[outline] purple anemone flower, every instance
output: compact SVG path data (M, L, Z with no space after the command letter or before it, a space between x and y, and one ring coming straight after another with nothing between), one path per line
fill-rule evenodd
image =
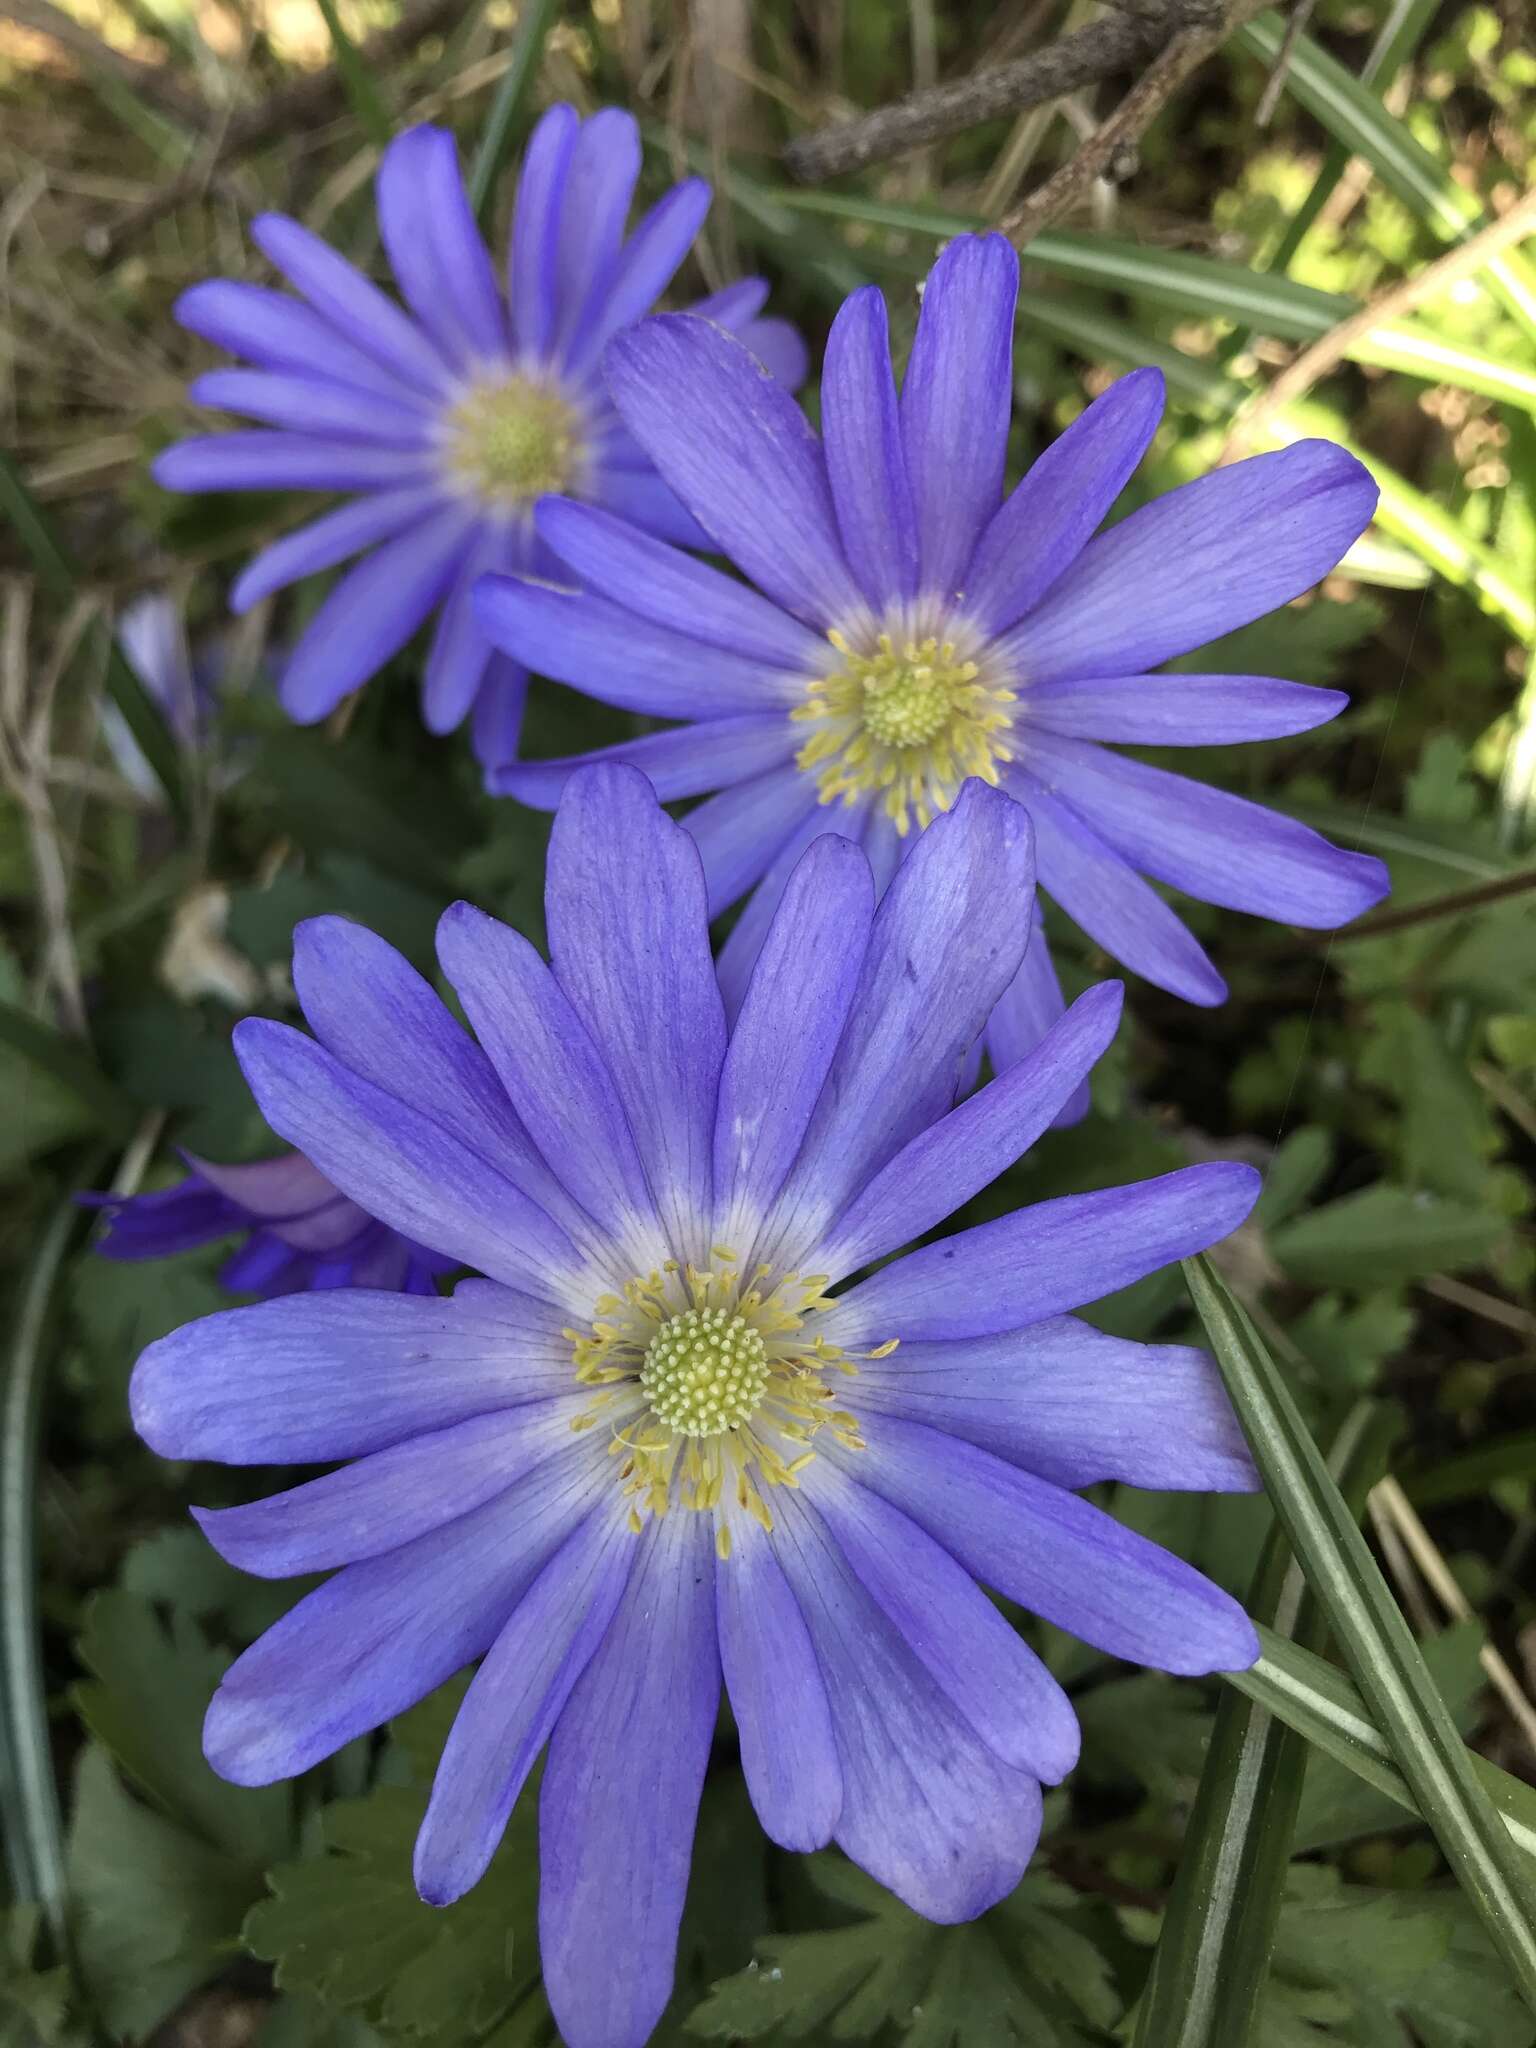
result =
M1000 784L1032 815L1043 889L1110 955L1156 984L1198 1004L1221 1002L1226 985L1185 925L1143 876L1226 907L1326 929L1354 917L1386 893L1384 868L1255 803L1110 751L1103 743L1202 745L1302 733L1343 709L1343 694L1263 677L1148 673L1307 590L1369 522L1377 493L1364 467L1332 443L1311 440L1222 469L1145 506L1093 537L1152 439L1164 394L1159 372L1135 371L1098 398L1003 499L1018 257L997 235L957 239L932 270L900 396L893 379L884 298L870 286L842 306L826 348L819 441L792 400L717 325L679 315L644 321L607 350L608 387L629 432L752 589L586 506L548 499L534 523L582 594L516 578L488 580L477 602L492 641L531 669L643 714L687 723L605 752L643 767L664 801L720 791L687 818L708 872L712 912L757 889L723 954L722 977L734 1005L790 872L833 801L885 886L918 829L949 805L967 775ZM1062 1002L1045 945L1037 944L991 1020L989 1050L1000 1071L1033 1045ZM508 764L491 787L551 808L573 762Z
M106 1211L107 1226L95 1249L108 1258L137 1261L173 1255L238 1233L247 1240L219 1272L220 1283L231 1291L273 1297L313 1290L355 1287L435 1296L434 1278L460 1263L435 1253L379 1221L341 1193L305 1156L293 1151L267 1161L224 1166L187 1154L192 1171L178 1186L135 1196L82 1195L81 1203Z
M116 623L119 644L178 745L190 750L203 744L215 697L212 669L207 661L195 662L188 643L184 613L177 599L163 590L142 593L125 606ZM115 765L126 780L145 797L158 797L161 786L116 704L106 702L101 713L103 735Z
M710 188L697 178L678 184L624 237L641 161L633 116L610 108L583 122L569 105L554 105L534 129L522 168L503 294L464 191L451 134L425 125L401 134L384 153L377 176L378 227L405 305L404 310L299 222L273 213L255 219L252 238L300 296L222 279L195 285L177 303L180 323L254 366L209 372L191 386L197 401L267 423L261 430L186 439L162 453L153 473L176 491L278 489L346 493L349 502L274 542L248 565L231 592L237 612L296 580L367 554L336 586L293 649L280 692L287 711L302 724L320 719L392 657L435 610L439 615L423 678L423 719L434 733L450 732L472 713L477 752L490 765L515 754L527 672L490 648L470 607L470 589L486 570L541 567L547 560L528 517L538 496L553 489L603 506L656 536L686 546L709 544L611 410L597 370L605 343L652 307L688 253L709 206ZM747 278L697 306L793 385L805 375L805 349L785 322L758 317L768 286Z
M239 1053L266 1117L357 1202L482 1273L434 1302L355 1291L251 1306L192 1324L145 1351L131 1388L137 1429L163 1455L255 1465L350 1461L266 1501L198 1515L214 1547L239 1567L271 1577L336 1569L230 1669L208 1713L204 1748L221 1774L254 1785L300 1773L482 1657L445 1747L415 1852L416 1885L429 1902L451 1902L479 1879L540 1751L542 1970L569 2048L636 2048L667 2004L697 1809L724 1682L756 1811L775 1842L806 1851L832 1841L920 1913L946 1923L976 1915L1017 1885L1041 1827L1041 1789L1072 1769L1079 1733L1065 1694L976 1581L1116 1655L1186 1675L1248 1666L1256 1633L1230 1596L1078 1495L1095 1482L1243 1490L1256 1482L1212 1362L1199 1351L1111 1339L1071 1311L1231 1232L1256 1198L1253 1170L1221 1162L1027 1208L877 1264L932 1229L1016 1159L1047 1126L1115 1032L1119 986L1088 990L1027 1059L954 1108L965 1056L1030 939L1030 820L1006 795L973 782L917 845L877 908L869 863L851 841L824 835L796 863L732 1028L712 965L699 852L634 769L614 765L573 777L553 827L546 892L551 966L519 934L463 903L444 916L438 956L476 1037L380 938L337 918L300 927L297 980L313 1037L265 1020L238 1026Z

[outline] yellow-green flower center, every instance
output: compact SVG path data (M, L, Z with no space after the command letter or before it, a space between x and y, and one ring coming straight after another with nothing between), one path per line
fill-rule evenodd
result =
M747 1423L758 1408L768 1385L769 1371L763 1338L744 1316L717 1307L687 1310L665 1322L648 1347L639 1383L657 1420L688 1438L706 1437Z
M527 376L516 375L502 381L477 385L447 415L449 460L457 475L481 496L498 504L522 506L541 496L570 488L581 457L580 419L575 407L561 393Z
M881 632L872 644L859 649L842 632L827 636L841 660L837 668L807 685L806 701L790 715L817 728L797 754L797 766L816 775L823 804L839 798L850 805L873 793L903 835L915 816L920 828L949 806L968 775L996 783L999 766L1013 757L1008 736L1015 693L984 673L982 663L964 654L957 640L935 634Z

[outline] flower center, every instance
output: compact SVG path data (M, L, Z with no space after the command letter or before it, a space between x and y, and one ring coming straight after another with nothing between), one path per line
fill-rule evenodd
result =
M580 419L576 407L559 392L522 374L500 382L476 385L448 413L449 461L456 474L480 495L498 504L523 506L540 496L569 489L580 460Z
M795 757L801 770L816 773L823 804L840 797L849 805L874 792L901 834L908 832L913 814L922 828L953 801L964 778L974 775L996 784L999 766L1013 757L1007 738L1015 692L987 678L978 660L964 657L955 638L882 631L871 646L860 650L840 631L827 636L842 662L835 671L808 684L806 700L790 716L818 727Z
M714 1515L718 1555L730 1556L732 1523L744 1515L768 1531L774 1525L763 1495L778 1485L794 1486L815 1455L808 1446L822 1429L849 1450L863 1448L857 1419L836 1405L831 1375L857 1373L857 1363L806 1327L809 1318L830 1308L825 1275L777 1274L766 1265L744 1276L734 1253L716 1246L713 1265L701 1269L673 1261L596 1301L590 1330L567 1329L577 1381L598 1391L571 1427L580 1433L606 1423L632 1530L674 1505Z
M747 1423L758 1407L768 1386L769 1370L763 1337L744 1317L718 1308L690 1309L667 1320L649 1344L639 1382L658 1421L689 1438L707 1437Z

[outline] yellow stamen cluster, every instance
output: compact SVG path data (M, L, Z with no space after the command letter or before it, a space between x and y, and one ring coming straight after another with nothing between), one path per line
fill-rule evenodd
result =
M822 803L840 798L850 805L872 792L882 795L884 810L904 836L914 816L921 828L951 804L965 778L975 776L996 784L999 765L1013 758L1007 738L1015 692L986 678L978 661L962 657L955 640L880 633L871 651L858 651L843 633L833 630L828 637L842 661L838 670L807 685L807 700L790 715L819 727L795 757L801 770L816 773Z
M767 1531L774 1525L763 1495L776 1486L794 1486L815 1455L808 1446L823 1429L849 1450L863 1448L858 1421L836 1405L830 1374L856 1374L856 1361L805 1327L809 1318L832 1307L825 1275L777 1274L766 1265L743 1275L735 1252L715 1246L712 1264L701 1269L674 1261L597 1300L590 1330L566 1329L578 1381L599 1391L571 1427L582 1432L606 1423L631 1526L639 1534L645 1514L662 1515L672 1505L715 1514L717 1551L727 1558L731 1545L729 1508L733 1504Z
M527 376L515 375L504 380L475 386L447 413L448 460L456 475L479 495L498 504L522 506L543 495L565 491L572 483L580 456L580 421L576 408L557 391Z

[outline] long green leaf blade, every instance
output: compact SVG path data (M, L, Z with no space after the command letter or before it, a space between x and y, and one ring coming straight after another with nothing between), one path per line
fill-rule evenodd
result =
M341 21L334 0L317 0L331 40L336 65L349 103L361 129L370 142L381 148L390 141L393 123L370 70Z
M509 62L500 80L485 124L482 138L468 181L468 195L476 218L485 224L500 171L506 161L525 101L536 76L544 42L556 10L555 0L523 0Z
M1529 2003L1536 2009L1536 1899L1525 1868L1485 1791L1416 1643L1268 1352L1209 1261L1202 1257L1185 1261L1188 1284L1259 1470L1308 1583L1324 1611L1366 1701L1443 1852Z

